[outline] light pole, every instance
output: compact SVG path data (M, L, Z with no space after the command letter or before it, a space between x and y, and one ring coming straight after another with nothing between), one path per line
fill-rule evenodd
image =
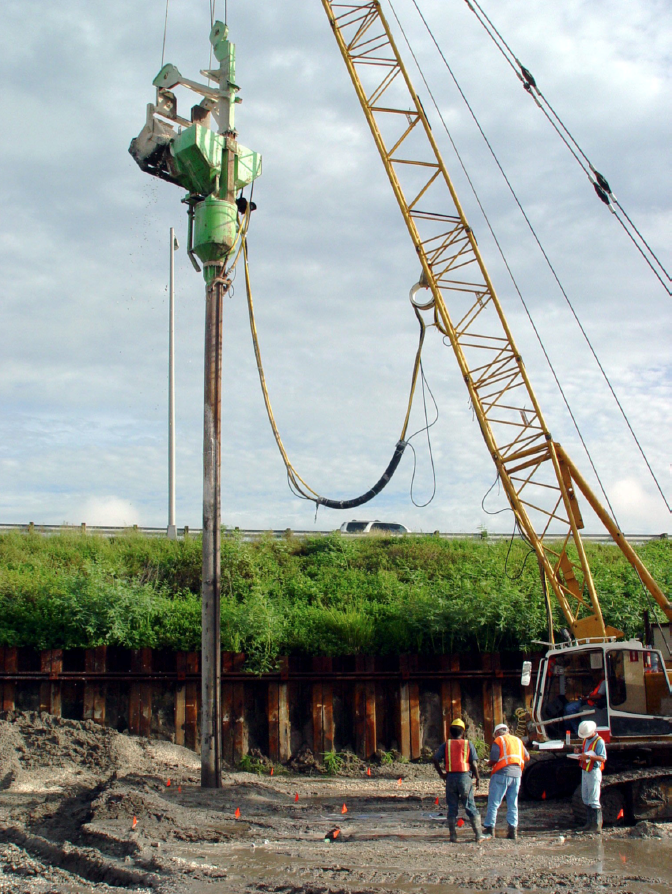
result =
M169 289L169 414L168 431L169 451L168 488L169 492L167 538L173 540L177 540L176 515L176 485L175 481L176 467L175 397L174 336L175 332L174 317L174 253L180 247L173 228L170 227L170 266Z

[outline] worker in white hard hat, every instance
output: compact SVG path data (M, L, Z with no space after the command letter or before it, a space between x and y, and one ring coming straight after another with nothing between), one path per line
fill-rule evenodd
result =
M583 720L578 728L578 735L584 741L581 748L575 748L575 753L579 754L579 762L582 770L581 793L583 802L586 807L587 816L585 824L580 831L601 834L602 826L602 813L600 801L602 770L607 758L606 744L597 732L596 722L589 720Z
M477 843L483 838L480 815L475 805L474 792L480 782L477 762L478 758L473 744L467 740L465 722L458 718L453 720L450 726L448 740L439 747L433 757L433 762L438 774L446 783L447 818L451 843L457 842L456 826L460 801L462 802L474 832Z
M498 808L505 798L507 803L507 839L517 840L518 816L518 797L524 764L530 757L521 739L509 733L508 724L500 723L494 727L494 737L488 762L492 769L489 786L487 811L483 830L486 837L495 838L495 827Z

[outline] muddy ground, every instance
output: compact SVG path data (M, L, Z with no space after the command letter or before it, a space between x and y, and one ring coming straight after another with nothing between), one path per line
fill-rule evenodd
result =
M396 764L373 767L369 777L355 759L347 776L313 776L275 772L274 776L235 772L225 774L222 790L200 791L198 756L180 746L128 736L85 723L32 714L0 716L0 894L90 894L127 890L181 894L253 894L348 894L398 891L431 894L518 892L617 892L621 894L662 894L672 888L672 824L641 823L633 828L614 828L600 838L575 835L569 802L521 803L520 840L514 843L502 838L476 845L469 825L461 827L459 843L451 846L436 797L442 795L440 780L429 765ZM342 830L333 843L323 840L335 828ZM505 819L500 810L499 833L504 835ZM486 783L477 802L484 809Z

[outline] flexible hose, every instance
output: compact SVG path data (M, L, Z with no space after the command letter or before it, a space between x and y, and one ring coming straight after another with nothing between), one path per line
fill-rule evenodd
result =
M375 485L361 496L348 500L333 500L320 496L300 476L289 459L283 443L274 417L264 373L255 319L248 260L246 226L241 233L242 256L244 263L245 279L250 327L262 393L268 417L277 445L286 468L290 488L296 495L328 508L339 509L350 509L368 502L381 492L391 479L401 460L407 443L405 437L408 426L417 379L420 367L421 355L425 334L425 325L418 308L426 305L416 305L414 297L418 288L414 285L410 296L420 327L420 337L415 359L408 405L400 437L395 447L394 454L384 473Z

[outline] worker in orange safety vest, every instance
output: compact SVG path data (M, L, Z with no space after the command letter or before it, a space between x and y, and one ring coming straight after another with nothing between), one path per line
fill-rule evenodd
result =
M466 730L464 722L460 719L456 719L451 722L448 740L439 747L432 758L436 771L446 784L447 819L451 842L457 842L456 826L460 801L462 802L475 834L475 840L479 842L483 838L480 815L474 801L474 790L478 787L480 780L477 762L478 758L474 747L465 736Z
M575 753L579 755L579 762L582 771L581 792L587 815L586 822L580 831L601 834L602 826L602 812L600 800L602 771L607 758L605 741L598 735L595 721L585 720L579 726L578 733L583 742L582 748L575 748Z
M489 761L492 771L489 785L488 802L485 822L483 830L486 836L494 838L497 812L504 798L506 798L507 806L508 839L516 840L518 823L518 796L524 764L529 760L529 755L522 742L518 737L509 734L508 726L503 722L495 726Z

